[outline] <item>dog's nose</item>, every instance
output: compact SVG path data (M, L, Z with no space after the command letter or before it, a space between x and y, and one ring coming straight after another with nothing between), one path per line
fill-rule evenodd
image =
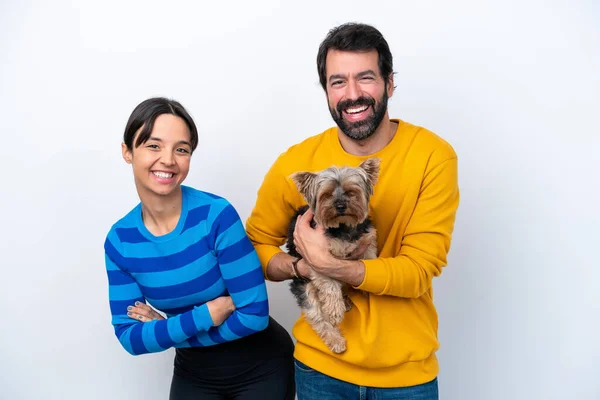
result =
M335 203L335 208L338 213L341 213L345 212L347 207L345 203L337 202L339 203Z

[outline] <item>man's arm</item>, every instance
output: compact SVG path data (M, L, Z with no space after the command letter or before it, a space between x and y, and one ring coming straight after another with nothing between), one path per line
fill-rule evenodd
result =
M356 287L360 286L364 280L366 267L361 260L342 260L333 258L329 264L323 269L318 269L317 267L313 267L315 271L335 279Z
M266 269L267 279L273 281L283 281L294 277L292 262L296 260L296 258L284 252L281 252L274 255L269 262ZM311 275L312 269L310 265L303 258L295 265L299 276L308 277Z
M365 267L365 279L357 288L371 293L409 298L417 298L431 289L433 277L439 276L447 262L447 257L450 247L457 209L459 204L458 169L457 159L455 157L442 162L430 170L425 176L422 183L418 201L402 238L400 250L396 257L363 260Z
M280 170L281 156L272 166L266 175L261 186L258 191L256 204L250 216L246 222L246 228L247 234L255 248L260 260L265 278L272 281L281 281L292 278L292 262L295 258L282 251L280 247L284 244L287 238L289 223L296 210L295 202L302 203L300 195L292 190L294 184ZM307 264L299 263L298 267L301 272L306 270Z

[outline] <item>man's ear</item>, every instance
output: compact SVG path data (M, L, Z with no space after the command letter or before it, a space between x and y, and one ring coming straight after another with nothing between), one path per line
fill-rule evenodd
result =
M124 143L122 143L122 155L124 160L129 164L133 163L132 162L132 152L128 149L126 144Z
M291 178L294 182L300 193L305 199L307 201L308 205L312 207L314 198L314 186L316 179L316 174L308 172L298 172L291 175Z
M394 72L390 73L386 87L388 98L391 98L393 95L395 90L394 83Z

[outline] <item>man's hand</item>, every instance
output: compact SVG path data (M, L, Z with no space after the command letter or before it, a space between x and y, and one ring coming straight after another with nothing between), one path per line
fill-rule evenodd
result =
M144 303L137 301L134 306L128 306L128 310L127 314L130 318L138 320L142 322L148 322L154 320L161 320L165 318L148 305Z
M314 230L310 225L314 215L310 208L302 215L298 216L295 227L294 234L294 243L298 252L306 262L318 272L323 273L322 270L335 263L335 259L329 251L329 247L328 242L325 236L325 232L323 228L317 224Z
M214 299L206 303L211 317L213 321L213 326L218 326L222 324L232 313L235 309L235 306L230 296L222 296Z
M365 274L365 266L361 261L347 260L340 260L333 256L329 251L328 241L323 228L317 224L315 230L309 225L314 216L313 212L309 208L304 214L299 216L296 222L294 233L294 243L298 252L314 271L318 273L347 283L353 286L358 286L363 282ZM299 273L303 274L303 271L299 269Z

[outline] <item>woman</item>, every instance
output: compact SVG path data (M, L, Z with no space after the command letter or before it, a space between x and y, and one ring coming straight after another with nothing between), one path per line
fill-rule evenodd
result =
M122 148L123 158L131 165L140 202L134 209L112 226L105 242L105 256L109 285L109 299L115 333L123 347L133 355L163 351L172 347L176 348L170 399L293 399L295 394L292 340L288 332L269 316L266 286L258 258L235 209L223 198L182 185L189 171L191 157L198 143L198 135L194 121L180 103L163 98L151 98L138 105L132 113L126 126ZM167 319L146 305L146 301L166 314Z

